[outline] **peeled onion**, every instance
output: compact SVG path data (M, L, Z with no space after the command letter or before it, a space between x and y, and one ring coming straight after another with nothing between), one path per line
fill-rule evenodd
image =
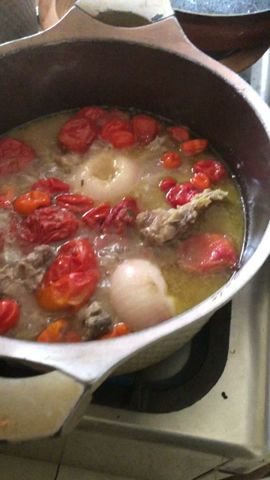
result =
M90 196L95 202L114 202L126 195L133 189L139 177L140 168L136 162L128 157L118 152L115 153L113 150L107 150L97 154L92 154L89 159L80 166L76 168L76 173L72 175L69 181L74 190L82 194Z
M167 294L167 286L165 281L159 268L149 261L142 259L132 259L123 261L116 269L112 275L110 297L111 303L121 321L125 322L129 326L131 330L140 330L159 323L170 318L174 314L173 303L172 299Z

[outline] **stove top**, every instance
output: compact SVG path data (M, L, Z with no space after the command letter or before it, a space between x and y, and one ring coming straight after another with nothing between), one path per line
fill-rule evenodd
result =
M153 366L136 373L112 378L103 384L94 394L93 401L96 404L129 410L152 413L167 413L180 410L195 403L208 393L215 384L224 370L228 355L231 309L231 303L224 307L213 316L208 324L196 335L192 341L169 358ZM224 399L227 394L223 393Z
M172 374L163 375L167 365L162 361L161 370L151 368L133 375L114 378L106 382L95 394L94 401L89 407L87 414L81 423L80 428L91 430L92 426L98 424L99 431L115 428L118 433L124 431L134 437L142 432L154 439L162 435L186 446L192 443L192 447L234 457L240 456L256 458L270 453L268 417L269 413L269 352L270 330L270 300L269 295L270 283L269 272L270 264L268 261L253 280L233 299L231 303L218 312L185 350L169 359L167 374L171 368Z

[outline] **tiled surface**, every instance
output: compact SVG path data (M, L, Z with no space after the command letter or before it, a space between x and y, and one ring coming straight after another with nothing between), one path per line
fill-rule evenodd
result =
M38 461L0 454L0 479L3 480L55 480L57 472L57 465L50 463ZM76 480L81 480L79 476ZM75 480L74 476L72 480Z

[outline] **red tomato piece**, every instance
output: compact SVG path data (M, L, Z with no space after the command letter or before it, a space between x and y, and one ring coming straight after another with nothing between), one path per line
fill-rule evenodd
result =
M90 107L85 107L79 110L75 115L76 118L85 118L89 120L98 126L103 120L106 120L108 113L107 111L100 107L94 106Z
M191 183L187 182L182 184L177 184L168 191L166 197L167 201L170 203L173 208L175 208L180 205L183 205L189 202L198 192L194 186Z
M192 139L194 140L189 140L184 142L181 144L181 148L185 154L185 155L190 156L198 155L199 154L205 151L208 145L208 141L205 139Z
M20 308L16 301L12 299L4 299L0 300L0 335L4 334L17 325L19 320L20 314Z
M77 331L70 330L70 321L63 319L58 319L53 322L46 327L38 336L36 340L39 342L54 343L60 342L69 343L67 342L73 343L81 341L81 337Z
M69 151L80 153L85 153L89 148L97 136L97 129L95 125L85 118L78 118L74 118L69 119L60 130L58 134L58 140L61 147Z
M70 188L70 186L66 183L54 177L49 177L47 178L43 178L39 180L32 185L31 190L37 190L47 192L53 194L61 193L65 193L69 192Z
M93 200L89 197L78 194L65 194L57 196L56 200L56 204L62 207L66 208L75 213L84 213L88 211L93 205Z
M112 119L107 122L106 122L101 131L100 135L103 140L109 142L111 142L111 138L114 133L120 131L129 131L130 129L130 123L128 120L124 120L116 118Z
M182 163L181 159L180 154L174 151L170 151L163 153L161 157L161 161L163 165L164 168L169 169L173 169L178 168L181 164Z
M104 117L98 121L100 127L106 126L104 125L112 120L118 120L125 121L125 122L129 121L129 116L126 112L116 109L112 109L114 110L105 110L104 113Z
M130 147L130 146L134 145L135 141L135 137L133 133L129 131L120 130L112 133L110 137L110 142L113 146L113 147L118 149Z
M165 177L160 181L159 186L159 187L161 191L166 193L167 192L178 183L176 181L174 178L170 177Z
M20 239L31 243L44 244L61 241L66 239L73 235L76 231L78 229L79 223L77 219L73 213L65 209L60 208L56 206L50 206L48 207L44 207L36 210L16 225L17 234Z
M112 330L106 334L98 338L100 340L110 339L129 334L131 332L129 328L125 323L121 322L117 323L119 324L114 325Z
M178 142L181 142L189 140L190 136L189 130L185 127L179 126L173 126L175 127L170 127L169 126L168 131L172 139Z
M189 272L199 272L204 273L227 268L231 269L236 266L238 258L236 250L231 240L226 235L209 233L203 233L189 238L182 242L178 250L178 263L180 267Z
M143 145L147 145L155 139L158 134L159 130L159 124L153 117L146 115L135 115L132 120L132 125L135 138L139 144Z
M54 282L65 275L76 272L84 272L90 270L95 270L98 268L95 254L88 239L84 238L76 238L64 244L59 250L57 256L49 268L44 277L43 282L45 284L52 282Z
M208 176L208 177L212 182L216 182L227 176L227 173L223 164L217 161L209 159L207 160L208 159L204 160L201 160L195 163L193 167L193 171L196 173L203 173Z
M88 212L83 215L82 219L88 227L93 228L97 226L100 227L102 226L109 213L110 213L111 207L109 204L104 203L96 207L94 207L88 211Z
M5 175L19 172L24 168L36 157L36 153L34 149L23 142L19 140L8 137L0 139L0 175Z
M79 308L88 302L88 301L95 291L99 278L99 273L97 269L88 271L71 273L63 276L54 282L44 284L37 290L36 297L41 308L50 311L56 311L68 308Z
M37 191L39 190L34 190L20 196L13 202L14 209L22 215L28 215L34 212L37 208L49 206L51 203L51 199L49 194L45 192Z
M111 227L115 228L118 233L123 233L125 227L134 225L136 217L139 212L139 208L138 207L137 202L134 198L130 197L126 197L121 200L116 206L112 207L110 211L105 220L104 225L103 225L105 229Z
M190 183L199 191L203 191L205 189L209 188L211 184L209 177L205 173L201 172L197 172L199 173L195 173L193 177L190 179Z

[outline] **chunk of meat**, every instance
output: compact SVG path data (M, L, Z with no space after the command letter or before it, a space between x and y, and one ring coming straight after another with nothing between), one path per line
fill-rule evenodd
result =
M49 245L41 245L36 247L35 247L33 251L25 257L17 264L16 269L16 276L20 278L28 289L32 291L36 290L37 286L41 283L43 277L47 269L53 260L55 256L54 249Z
M54 251L52 247L48 245L39 245L30 254L24 257L17 263L7 264L0 269L0 292L4 295L12 295L16 298L16 291L19 286L25 288L30 291L34 291L40 283L49 265L52 261L54 257Z
M194 224L200 213L208 207L215 201L221 201L227 196L227 192L220 189L213 190L207 189L200 193L196 194L189 202L176 208L172 208L168 210L159 208L160 209L149 210L139 213L136 219L137 226L140 230L142 235L153 243L160 245L168 241L172 240L176 237L180 238L186 233L190 226Z
M112 319L109 313L105 311L99 302L95 301L94 302L80 310L78 314L78 318L84 328L84 334L83 339L88 340L95 339L107 333L112 329L113 325Z

